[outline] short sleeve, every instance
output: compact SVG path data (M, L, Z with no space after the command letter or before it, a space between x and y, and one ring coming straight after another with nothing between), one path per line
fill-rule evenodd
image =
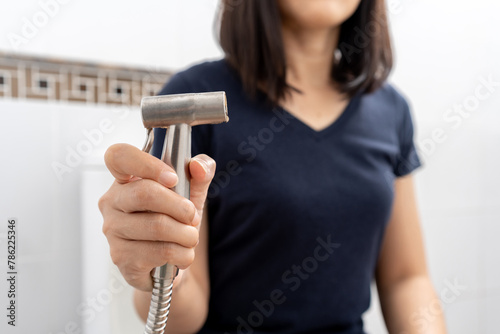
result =
M171 77L169 81L165 84L158 94L159 95L181 94L188 93L195 93L199 92L190 85L188 81L183 77L182 72L180 72ZM210 154L208 147L210 129L208 125L199 125L192 128L192 156L195 156L201 153ZM166 131L164 128L154 128L154 138L155 138L151 153L157 158L161 157Z
M401 101L399 110L400 112L399 131L399 151L394 167L394 174L398 177L409 174L422 165L414 142L414 127L409 106L405 99L401 97Z

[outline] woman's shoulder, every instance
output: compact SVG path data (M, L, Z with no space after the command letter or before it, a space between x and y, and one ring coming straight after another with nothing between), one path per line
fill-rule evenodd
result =
M169 94L182 93L199 92L220 90L226 88L230 84L234 85L236 78L230 67L224 59L217 59L219 60L206 61L193 65L186 69L180 71L173 75L168 81L160 94Z
M407 99L403 93L397 87L392 84L388 82L384 82L380 88L369 94L366 94L365 97L370 100L371 103L376 103L384 106L391 107L395 109L400 111L409 109L409 104Z
M408 100L398 87L391 83L386 82L374 92L362 94L361 101L359 105L359 109L364 111L371 116L368 118L375 117L378 122L382 122L388 126L393 126L397 129L412 127L412 114L411 105Z
M220 59L212 60L200 62L190 66L180 71L176 74L185 78L191 78L196 79L200 77L200 76L204 76L218 73L222 71L228 71L228 66L226 60L224 58Z

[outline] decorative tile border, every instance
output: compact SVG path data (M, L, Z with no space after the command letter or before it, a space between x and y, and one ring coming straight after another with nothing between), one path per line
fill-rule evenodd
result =
M142 97L155 95L173 73L164 70L120 67L34 57L0 53L0 98L23 99L34 99L52 101L61 101L92 104L134 105L139 105Z

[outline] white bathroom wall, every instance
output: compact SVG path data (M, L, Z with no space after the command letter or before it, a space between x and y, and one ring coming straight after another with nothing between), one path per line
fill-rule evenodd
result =
M105 239L100 231L102 219L98 214L97 199L111 183L110 176L104 173L103 156L104 149L116 141L129 143L138 146L142 144L145 134L137 108L119 107L89 107L82 105L5 100L0 100L0 122L2 165L0 212L2 213L0 262L6 263L6 218L13 217L18 219L17 241L17 269L18 273L17 296L17 327L12 329L5 321L0 322L0 332L7 333L62 333L80 330L98 323L103 325L91 333L98 333L110 323L109 316L102 321L103 314L109 313L109 291L122 292L124 284L109 274L110 262ZM0 283L4 304L6 300L7 283L3 278Z
M99 156L95 156L84 164L82 172L81 204L82 210L82 221L81 225L82 237L82 297L87 306L82 316L82 334L103 333L117 334L122 333L140 333L145 329L134 311L132 303L132 289L121 276L117 267L112 264L109 257L109 247L103 234L96 235L102 225L102 217L96 206L96 201L107 189L113 180L110 174L103 165Z
M500 27L496 14L500 12L500 2L483 0L472 2L454 1L411 1L403 6L401 12L392 16L398 61L393 79L411 98L417 123L417 143L425 166L417 175L417 187L430 270L436 289L444 307L450 333L497 333L497 316L500 312L500 244L493 238L500 233L500 149L500 63L500 41L496 35ZM434 318L431 304L425 315L422 311L415 319L423 325Z
M141 65L150 68L180 68L204 58L219 56L220 52L213 39L213 15L218 6L218 0L193 0L171 1L143 0L139 2L130 0L109 0L105 1L95 0L26 0L18 1L0 0L0 50L48 55L60 58L128 65ZM235 5L242 0L234 0ZM42 19L47 12L46 20Z
M396 57L396 67L391 79L410 98L416 129L416 143L425 166L416 173L417 190L430 273L444 310L449 332L461 334L474 333L498 333L497 317L500 312L500 244L493 239L500 233L500 150L500 63L500 41L496 35L500 28L500 24L495 16L500 12L500 4L494 1L482 0L471 3L463 1L387 1L394 6L390 12ZM412 321L423 329L435 319L436 313L432 303L413 316ZM366 318L372 333L383 333L382 324L376 303Z
M492 0L467 1L463 0L388 0L397 65L391 79L410 100L416 128L416 140L424 165L416 174L417 189L430 272L444 310L450 334L497 333L496 317L500 312L500 268L499 264L500 244L494 238L500 234L500 157L499 153L500 60L499 21L495 17L500 11L500 3ZM3 219L13 216L19 219L20 257L19 294L19 327L14 330L1 321L0 332L15 333L71 333L72 322L86 333L137 333L142 326L133 313L130 302L131 290L116 276L116 269L110 264L105 241L100 231L100 216L94 203L111 181L101 162L103 150L113 142L129 142L140 147L144 135L139 117L132 109L127 117L124 110L34 102L0 100L0 126L2 158L0 188L0 212ZM131 1L65 1L57 13L26 42L15 49L8 37L9 33L20 33L25 19L30 20L41 10L42 1L28 0L16 2L0 0L0 50L25 52L87 60L177 69L199 60L221 55L212 37L212 19L218 3L214 0L156 1L148 0L138 3ZM61 182L50 166L54 161L64 162L70 148L75 149L85 138L81 130L98 129L103 118L108 118L115 127L71 172L64 174ZM386 333L374 294L373 307L365 317L368 333ZM411 318L424 329L437 316L432 303ZM2 246L5 239L5 224L1 221L0 239ZM0 279L0 293L5 290L5 281ZM4 263L5 253L1 251L0 262Z

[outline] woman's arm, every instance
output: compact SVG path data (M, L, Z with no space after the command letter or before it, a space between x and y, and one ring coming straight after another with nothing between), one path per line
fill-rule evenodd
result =
M416 203L412 175L396 178L395 185L395 195L392 214L388 224L377 265L376 278L380 301L384 317L389 333L401 334L426 333L430 334L439 333L446 333L445 324L440 302L435 293L427 271L422 237ZM423 310L431 312L432 317L421 318L417 315Z
M185 270L181 270L177 278L175 279L169 316L167 323L166 330L166 334L179 333L193 333L198 332L203 325L208 314L208 304L210 292L208 268L208 223L206 210L205 208L200 229L200 236L199 243L195 249L195 258L191 266ZM151 292L146 292L136 289L134 296L134 302L136 310L143 321L147 319L151 297Z

